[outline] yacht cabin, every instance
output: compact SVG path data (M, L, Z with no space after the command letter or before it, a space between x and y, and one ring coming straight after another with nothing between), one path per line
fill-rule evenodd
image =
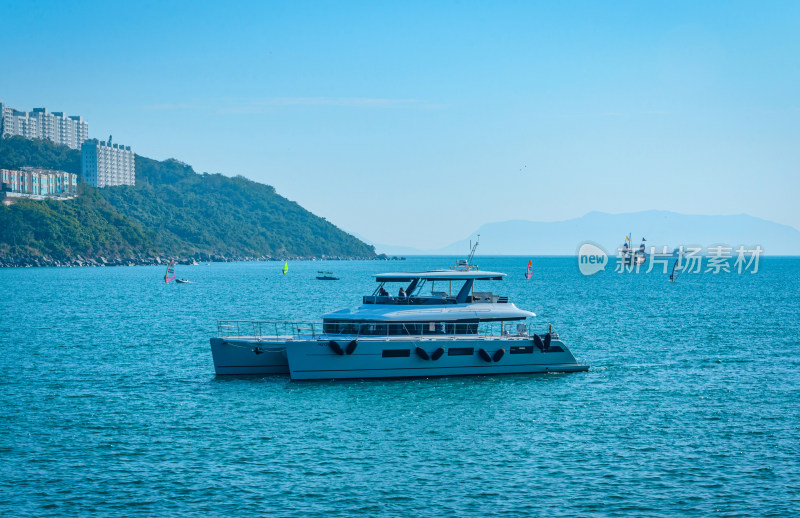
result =
M363 296L362 305L356 309L344 309L323 315L323 332L327 334L362 335L476 335L481 322L521 321L534 316L532 312L519 309L504 296L496 295L492 292L474 292L475 281L498 281L503 279L507 274L487 271L455 269L420 272L388 273L375 275L378 286L371 295Z

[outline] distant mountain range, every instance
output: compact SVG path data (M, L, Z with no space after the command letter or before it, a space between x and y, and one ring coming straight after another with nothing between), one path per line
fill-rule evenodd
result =
M668 211L652 210L620 214L590 212L579 218L555 222L540 222L516 220L484 224L470 236L439 249L423 250L374 244L377 252L392 255L467 255L470 240L480 233L479 253L483 255L574 255L581 244L588 241L600 245L612 256L624 242L625 236L631 233L633 246L638 247L643 236L648 247L655 246L659 252L665 244L670 250L681 245L707 247L718 245L754 247L759 244L766 255L800 255L800 231L790 226L776 223L744 214L721 216L686 215Z

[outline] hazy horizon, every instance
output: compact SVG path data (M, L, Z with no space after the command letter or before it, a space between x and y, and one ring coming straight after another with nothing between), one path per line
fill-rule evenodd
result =
M638 247L642 238L647 238L646 247L648 254L653 246L659 254L665 245L670 250L682 246L708 248L716 245L737 247L746 245L750 249L758 245L768 255L782 256L800 254L800 231L789 225L784 225L745 214L721 216L690 215L667 211L649 210L632 213L614 214L592 211L580 217L556 222L541 222L522 220L512 220L486 223L467 236L441 243L436 247L428 250L386 243L371 242L379 253L394 255L439 255L462 254L480 235L481 250L489 255L531 255L568 256L576 254L581 244L588 242L600 245L609 255L615 255L628 233L632 235L632 245Z

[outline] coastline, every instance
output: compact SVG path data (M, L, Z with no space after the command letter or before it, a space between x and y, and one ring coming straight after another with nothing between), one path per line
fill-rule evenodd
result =
M0 257L0 268L55 267L90 267L123 266L166 265L171 260L180 265L194 265L204 262L232 262L287 261L326 261L333 260L342 261L365 260L405 260L405 258L396 256L391 257L381 254L370 257L346 256L289 256L280 258L268 256L249 256L234 254L197 254L187 257L167 255L161 256L138 255L133 256L85 257L79 255L74 258L64 259L59 259L48 256L22 256Z

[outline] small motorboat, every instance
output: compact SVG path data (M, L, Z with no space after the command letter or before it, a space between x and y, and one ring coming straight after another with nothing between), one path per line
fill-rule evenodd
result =
M320 276L316 276L316 279L319 280L339 280L339 278L331 275L322 275Z
M180 278L182 279L176 279L175 282L178 283L189 283L192 282L187 279Z

